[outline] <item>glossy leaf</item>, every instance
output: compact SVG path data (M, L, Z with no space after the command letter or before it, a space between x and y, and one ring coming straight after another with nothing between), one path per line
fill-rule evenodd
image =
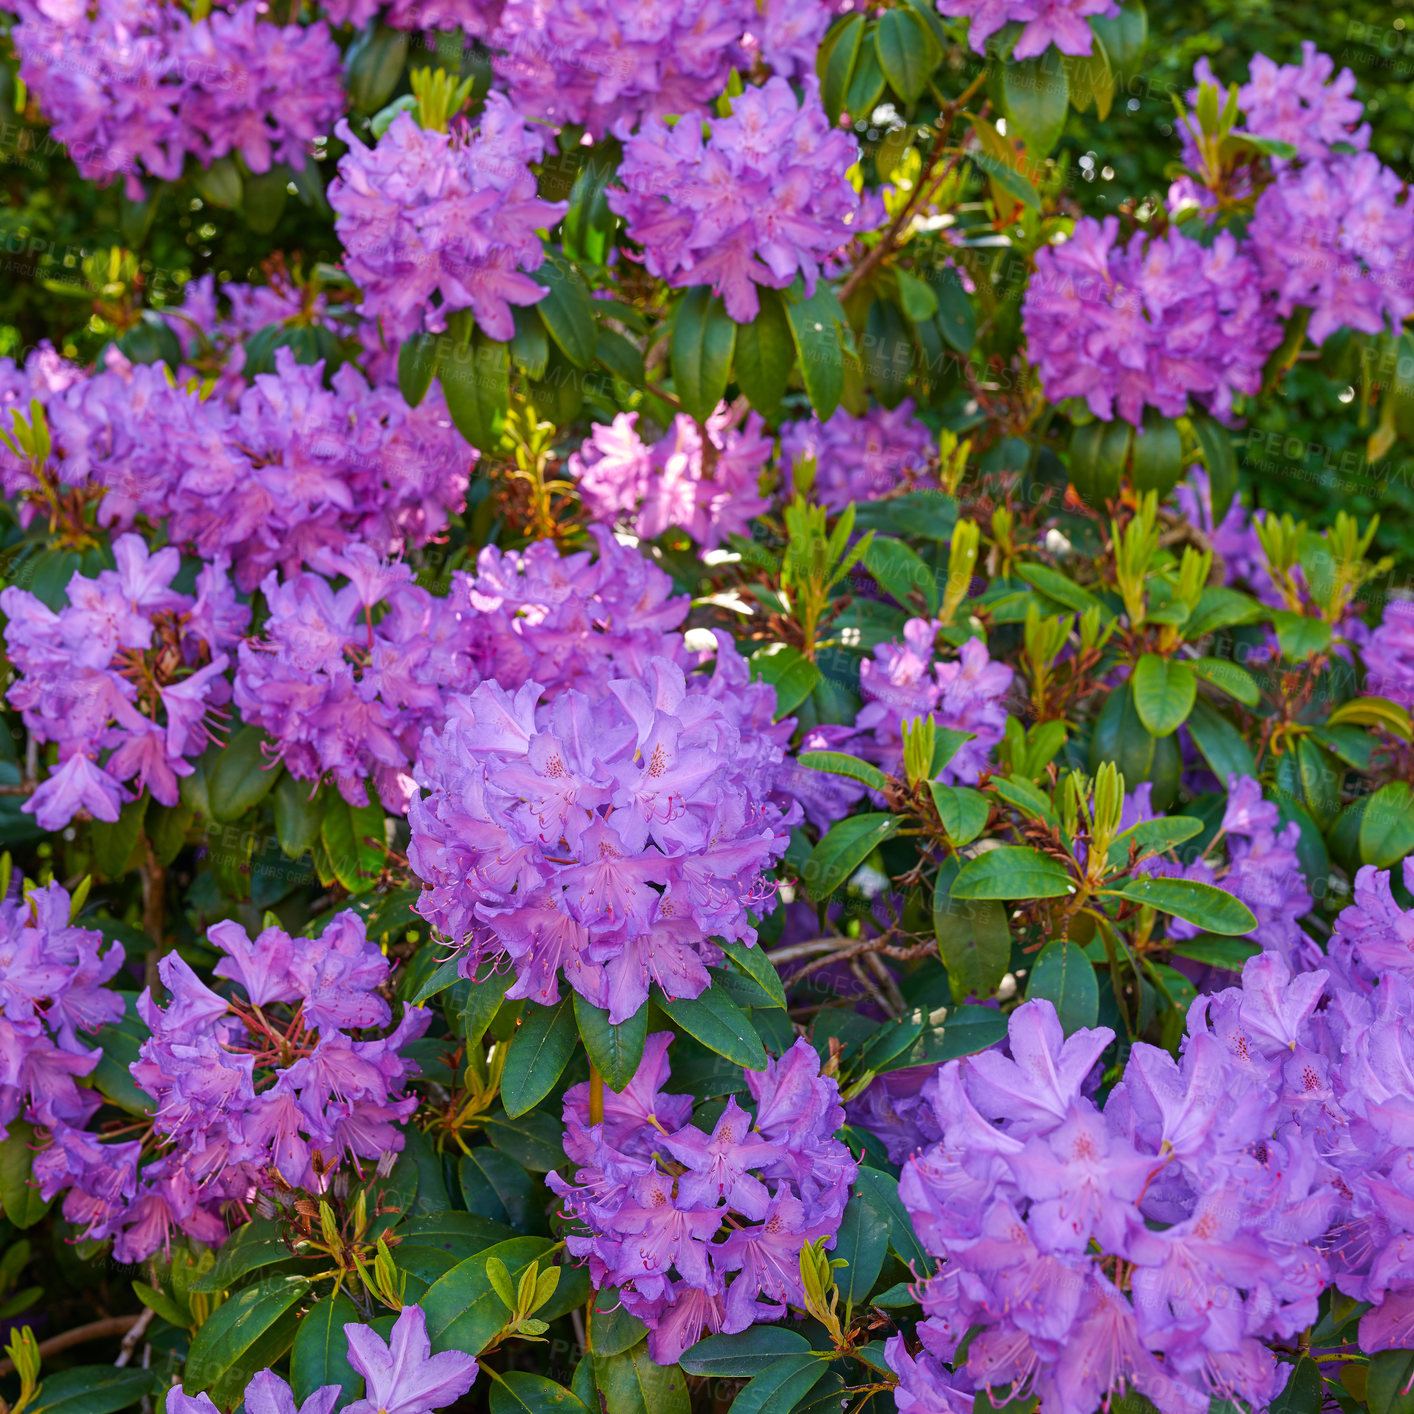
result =
M674 318L671 339L671 360L675 393L688 414L704 422L724 396L731 370L737 327L727 314L723 302L705 286L695 286L685 293Z
M642 1059L647 1033L647 1007L641 1007L634 1017L617 1025L610 1025L607 1011L592 1006L576 991L573 998L575 1020L589 1058L611 1091L622 1092L633 1078Z
M899 817L884 812L873 812L846 818L835 823L814 848L804 868L802 880L810 897L818 901L827 898L847 882L875 849L898 830L901 824Z
M1224 890L1199 881L1177 878L1141 877L1128 880L1118 891L1122 897L1174 915L1209 932L1224 935L1246 935L1257 927L1256 919L1245 903Z
M1028 846L1002 846L983 853L965 863L951 889L951 898L1011 900L1064 897L1073 892L1074 886L1068 871L1057 861Z
M1197 679L1192 669L1183 663L1146 652L1135 666L1132 680L1134 700L1140 719L1154 737L1165 737L1174 732L1187 719L1196 699Z
M501 1091L506 1114L514 1119L528 1112L549 1094L563 1072L579 1040L573 1004L566 997L554 1006L533 1006L518 1029L507 1051Z
M1098 1020L1099 992L1095 969L1081 948L1073 942L1058 940L1047 944L1036 957L1028 979L1026 995L1028 1000L1045 999L1053 1004L1064 1031L1068 1035L1079 1029L1093 1027Z

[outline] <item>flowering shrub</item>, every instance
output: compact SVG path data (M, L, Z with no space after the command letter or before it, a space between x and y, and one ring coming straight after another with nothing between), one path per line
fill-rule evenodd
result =
M801 0L638 6L535 0L280 4L19 0L0 28L5 95L60 208L90 181L96 246L48 269L44 328L0 314L0 599L5 645L0 766L0 1308L11 1334L2 1397L13 1414L433 1414L700 1414L721 1398L756 1414L859 1414L874 1399L908 1414L1405 1411L1414 1354L1414 620L1391 533L1348 496L1303 522L1244 453L1312 404L1345 410L1375 463L1407 437L1414 202L1394 163L1400 124L1319 44L1207 54L1155 120L1141 98L1147 16L1136 0L908 0L872 10ZM1135 111L1162 154L1117 150Z

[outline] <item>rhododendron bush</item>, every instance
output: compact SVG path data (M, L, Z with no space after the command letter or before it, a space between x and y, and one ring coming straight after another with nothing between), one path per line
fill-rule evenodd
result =
M1139 0L687 0L675 6L578 0L10 0L0 51L15 128L95 226L40 340L1 320L0 1045L0 1397L25 1414L432 1414L682 1414L736 1401L745 1413L1127 1414L1409 1414L1414 1374L1414 606L1378 521L1341 495L1305 521L1242 461L1244 439L1313 401L1343 408L1376 463L1412 432L1405 323L1414 313L1414 201L1353 72L1309 37L1275 53L1211 45L1161 102L1143 88L1148 18ZM1163 107L1131 190L1075 154L1152 102Z

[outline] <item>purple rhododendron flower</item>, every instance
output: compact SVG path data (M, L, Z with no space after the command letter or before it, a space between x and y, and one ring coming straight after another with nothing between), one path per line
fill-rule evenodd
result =
M1120 12L1115 0L937 0L937 8L945 17L970 19L968 41L975 53L986 53L988 38L1008 24L1020 23L1023 27L1010 55L1018 60L1039 56L1053 44L1063 54L1088 55L1092 52L1093 34L1086 20L1091 16L1114 16Z
M429 1414L454 1402L469 1390L479 1370L476 1358L457 1350L432 1353L423 1310L417 1305L404 1305L386 1342L369 1326L352 1323L345 1325L349 1363L366 1380L364 1397L346 1406L347 1414Z
M582 501L592 517L608 522L622 520L636 535L652 540L673 526L685 530L704 549L716 548L731 534L750 536L750 519L768 508L768 502L759 495L760 478L773 450L758 413L749 413L742 427L723 403L702 426L685 414L677 415L667 435L649 447L637 433L638 413L618 414L611 424L597 424L579 451L569 457L569 470L576 480Z
M692 120L669 127L654 117L625 142L618 186L606 191L609 207L627 223L627 236L641 247L647 272L676 286L710 285L723 296L728 314L739 323L751 322L759 311L757 284L783 290L801 275L807 295L813 294L821 268L855 235L881 220L883 213L865 205L845 174L859 158L855 138L829 125L812 74L799 101L786 80L777 77L733 99L731 116L714 120L705 139L702 125Z
M385 337L398 343L421 328L443 331L449 313L468 308L489 337L508 342L514 333L512 307L536 304L549 290L530 276L544 264L545 251L537 230L553 225L568 204L542 201L528 164L544 155L544 137L526 124L501 93L490 93L474 132L458 121L449 133L420 127L409 112L399 113L373 148L366 147L342 119L336 132L350 146L328 191L349 274L363 291L362 313L381 323Z
M672 1033L650 1035L638 1073L612 1113L607 1095L603 1122L591 1123L587 1083L566 1093L564 1149L575 1169L572 1182L552 1173L547 1180L575 1226L565 1240L572 1255L587 1261L595 1287L616 1286L624 1307L649 1326L649 1352L658 1363L674 1364L687 1347L710 1332L742 1332L755 1322L777 1319L803 1300L798 1257L803 1245L836 1232L858 1168L845 1145L833 1136L844 1120L836 1081L821 1076L819 1055L803 1038L761 1072L745 1072L756 1115L731 1098L709 1135L691 1123L692 1098L658 1093L670 1077L665 1053Z
M922 476L933 452L933 434L915 417L912 402L906 399L893 409L873 408L858 418L841 407L823 424L815 417L787 424L781 430L781 459L790 471L790 486L794 485L794 469L807 457L816 463L810 497L832 511L842 511L849 502L875 500Z

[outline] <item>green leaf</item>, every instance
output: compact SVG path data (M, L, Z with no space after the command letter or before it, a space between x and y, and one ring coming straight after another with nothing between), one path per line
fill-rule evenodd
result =
M501 1093L506 1114L514 1119L528 1112L550 1093L572 1056L579 1038L575 1024L574 1007L567 998L555 1005L533 1007L522 1021L507 1051Z
M1072 429L1069 446L1069 478L1078 495L1090 506L1101 510L1118 494L1133 435L1133 428L1120 418L1106 423L1097 419Z
M289 1275L268 1278L235 1292L208 1317L192 1339L185 1365L183 1387L190 1395L209 1390L218 1407L231 1407L240 1401L249 1380L258 1370L271 1367L289 1347L294 1337L297 1318L294 1309L310 1288L308 1279Z
M899 266L894 271L900 306L906 317L915 325L933 319L938 312L938 299L933 286L925 280Z
M1196 938L1178 941L1170 941L1167 945L1171 953L1202 963L1240 972L1248 959L1262 951L1260 945L1242 938L1200 935Z
M1127 861L1131 844L1137 847L1141 858L1150 854L1162 854L1200 833L1205 826L1201 820L1183 816L1174 816L1142 821L1119 834L1111 846L1108 859L1112 867L1119 867Z
M453 957L440 961L430 976L419 986L411 999L411 1005L420 1006L456 983L459 979L459 958Z
M787 1003L786 995L778 972L761 945L748 946L743 943L717 940L719 946L741 971L750 976L776 1007L785 1008Z
M788 1414L827 1374L825 1359L813 1352L791 1354L779 1357L747 1383L737 1395L732 1404L733 1414Z
M1070 875L1061 864L1029 846L1002 846L983 853L965 863L951 889L953 899L978 899L1019 900L1064 897L1075 891Z
M1414 727L1409 712L1397 703L1382 697L1361 697L1342 704L1331 711L1327 726L1335 727L1347 724L1380 727L1407 742L1414 738Z
M822 680L820 668L793 646L782 644L766 644L754 652L748 662L752 680L766 682L775 689L777 701L775 719L780 720L801 704Z
M1102 121L1107 118L1114 98L1115 77L1103 44L1096 35L1090 55L1063 55L1062 60L1067 72L1071 102L1077 111L1084 112L1094 105L1098 116Z
M556 1117L542 1113L532 1113L513 1119L500 1112L493 1112L483 1120L483 1128L492 1144L529 1169L539 1172L548 1172L558 1167L564 1160L561 1125Z
M864 564L881 588L902 605L911 609L916 607L914 596L920 598L931 616L936 614L938 607L938 578L936 572L927 565L918 554L900 540L875 534L871 539L864 555Z
M287 198L287 186L291 176L291 170L283 164L275 164L265 173L250 173L244 177L242 208L248 225L253 232L267 234L275 229L283 213Z
M768 1059L764 1048L746 1012L718 989L708 987L697 999L669 998L655 989L654 999L671 1020L709 1049L750 1070L765 1070Z
M408 407L418 407L437 375L437 365L440 348L436 334L412 334L397 352L397 385Z
M758 286L759 313L751 323L738 326L735 339L734 370L737 383L753 408L768 418L776 413L787 387L795 359L795 346L785 305L780 294L770 287Z
M1010 61L1001 67L999 87L1000 107L1007 120L1007 137L1020 139L1033 159L1043 158L1055 147L1063 130L1069 105L1069 88L1064 66L1050 63L1043 56L1019 61Z
M150 1037L150 1030L136 1012L136 993L119 993L124 1003L124 1016L120 1021L106 1025L96 1033L92 1042L102 1055L91 1075L92 1082L110 1102L134 1115L151 1116L157 1101L136 1086L129 1069L130 1065L138 1060L140 1047Z
M1187 666L1200 677L1249 707L1257 707L1260 701L1260 692L1256 681L1247 670L1228 660L1209 657L1203 657L1187 661Z
M686 411L700 422L705 422L723 398L729 379L735 345L737 327L727 314L722 299L713 296L709 286L694 286L684 294L673 321L670 352L675 393Z
M593 300L583 278L575 266L552 252L532 278L549 287L549 293L534 306L550 336L571 364L580 369L588 369L595 360L596 338Z
M865 324L866 347L869 352L863 364L869 383L880 403L886 408L896 408L906 395L915 355L914 336L901 311L891 299L881 297L875 299L868 308Z
M1147 36L1147 17L1142 0L1125 0L1117 15L1105 17L1097 16L1090 20L1091 27L1103 43L1116 70L1126 75L1132 74L1141 60ZM1223 511L1217 511L1218 519L1222 518Z
M622 1353L601 1358L596 1352L594 1362L595 1382L605 1414L690 1414L691 1405L686 1377L681 1367L658 1365L648 1354L646 1343L641 1343Z
M981 792L969 787L943 785L933 780L928 786L949 842L956 848L970 843L981 834L990 813L990 802Z
M533 380L544 379L549 362L550 348L549 337L543 320L534 305L514 307L514 331L510 344L511 362Z
M1137 662L1133 676L1133 693L1138 714L1146 729L1156 738L1169 736L1188 718L1196 699L1197 678L1191 668L1182 663L1147 652Z
M1127 880L1117 892L1122 897L1176 916L1209 932L1228 936L1245 935L1257 927L1256 919L1247 905L1233 895L1212 885L1188 879L1143 877Z
M844 314L837 297L825 282L821 281L810 299L788 304L787 313L796 347L802 379L812 407L820 421L827 421L838 407L844 386L844 349L842 331L845 326ZM859 20L862 27L862 17L853 15L852 20Z
M1329 651L1332 639L1332 627L1328 622L1286 610L1274 610L1270 615L1284 657L1290 662L1301 662L1315 655Z
M328 790L321 826L321 839L337 879L352 894L366 893L374 887L387 859L385 846L385 815L382 805L370 788L372 799L368 805L351 807L337 790Z
M930 1273L936 1263L923 1247L914 1229L911 1217L898 1194L898 1179L874 1167L864 1166L858 1170L855 1187L860 1194L867 1197L881 1220L887 1227L889 1245L901 1261L920 1276Z
M827 751L812 751L799 754L799 763L814 770L847 777L876 790L883 791L887 787L888 779L882 771L871 763L846 753Z
M598 331L597 357L599 362L616 376L634 388L642 388L647 382L646 366L642 352L631 340L614 330L601 325Z
M1367 1370L1366 1393L1369 1414L1414 1414L1414 1393L1407 1392L1414 1377L1414 1352L1407 1350L1388 1350L1377 1353L1371 1357Z
M465 344L452 339L443 347L438 373L452 421L464 438L482 453L492 453L497 449L509 403L510 358L508 344L496 341L477 328Z
M282 773L276 785L273 800L277 838L283 852L291 859L298 859L308 851L319 837L325 806L325 793L312 783L298 781L286 772Z
M845 99L845 110L858 118L868 118L884 93L885 85L885 76L874 47L865 43L861 48Z
M961 1001L972 995L984 1000L994 995L1008 969L1011 952L1011 935L1003 903L994 899L963 899L953 895L961 866L955 856L943 860L936 880L932 908L935 934L954 1000Z
M1225 789L1231 775L1256 777L1256 763L1250 748L1236 728L1207 703L1198 701L1189 717L1186 725L1196 745Z
M1053 1003L1064 1032L1068 1035L1079 1029L1094 1027L1098 1021L1099 991L1094 967L1079 946L1066 940L1056 940L1047 944L1038 955L1033 965L1027 986L1027 1000L1044 999Z
M4 1217L21 1230L31 1227L48 1211L50 1204L41 1198L39 1188L31 1181L35 1149L35 1130L27 1123L16 1119L8 1125L8 1137L0 1142L0 1206Z
M1016 574L1047 597L1063 607L1082 614L1093 608L1099 611L1102 618L1113 618L1112 614L1103 603L1087 590L1059 572L1043 565L1022 563L1015 567Z
M1230 432L1208 415L1199 413L1190 418L1209 476L1212 518L1215 526L1222 522L1238 490L1237 463ZM1104 22L1097 20L1093 22L1097 31ZM1131 6L1125 5L1125 11L1131 11Z
M1394 781L1383 786L1369 798L1360 821L1358 840L1360 862L1383 869L1391 868L1414 851L1414 793L1404 781Z
M1224 628L1252 622L1264 617L1267 611L1262 604L1251 596L1223 586L1208 586L1203 589L1197 604L1183 624L1183 632L1186 639L1193 642L1208 634Z
M109 878L116 878L126 872L131 857L140 837L151 797L145 792L141 796L124 804L116 821L110 823L94 820L90 828L94 865L99 873Z
M290 1380L297 1403L304 1403L318 1388L334 1383L341 1389L340 1404L358 1397L363 1387L363 1379L348 1362L345 1324L357 1324L360 1319L357 1309L346 1295L339 1293L316 1303L301 1320L292 1347L290 1359Z
M1141 431L1136 434L1133 443L1132 478L1138 492L1156 491L1161 502L1181 479L1184 470L1182 439L1177 423L1171 419L1162 417L1151 409L1146 410Z
M200 168L192 173L193 182L203 199L212 205L223 209L234 210L240 207L242 199L242 180L240 171L231 157L223 156L204 168Z
M282 1237L276 1221L256 1218L242 1225L219 1249L214 1266L192 1283L191 1290L202 1293L217 1293L235 1284L239 1279L260 1268L288 1259L293 1255L289 1243Z
M65 1369L45 1376L33 1403L27 1407L30 1414L113 1414L134 1404L152 1391L156 1378L155 1371L99 1365Z
M856 1186L843 1214L831 1256L849 1263L836 1277L842 1300L855 1306L862 1305L878 1278L888 1246L888 1225L886 1215L880 1214L869 1199Z
M504 1263L516 1286L530 1263L543 1258L552 1245L545 1237L517 1237L495 1245L462 1262L432 1283L420 1300L434 1351L458 1350L475 1355L500 1331L508 1315L487 1274L487 1263L492 1257Z
M486 1218L479 1232L469 1233L455 1245L456 1257L463 1258L515 1235L516 1231L541 1235L544 1231L544 1201L547 1190L513 1159L488 1145L475 1147L462 1156L459 1166L459 1185L470 1213L449 1216Z
M899 817L883 812L873 812L849 817L834 824L814 848L803 870L802 879L809 897L817 902L825 900L848 881L874 850L897 831L902 823Z
M1303 1355L1298 1359L1284 1389L1274 1397L1268 1407L1268 1414L1320 1414L1324 1402L1325 1384L1320 1368L1309 1355Z
M489 1398L490 1414L588 1414L583 1403L572 1391L541 1375L521 1370L509 1370L491 1383Z
M607 1288L596 1293L590 1309L588 1344L596 1358L620 1355L646 1340L647 1329L643 1322L629 1313L621 1304L618 1292L612 1288Z
M909 104L921 97L941 56L941 50L933 36L910 10L896 8L884 12L875 29L875 48L880 66L893 91Z
M709 1336L687 1350L681 1358L682 1368L690 1374L710 1378L750 1378L763 1371L783 1355L809 1353L810 1347L805 1337L796 1331L776 1326L757 1325L735 1334Z
M609 1013L590 1004L576 991L573 998L576 1023L591 1063L602 1076L608 1088L621 1093L632 1080L642 1059L647 1035L647 1007L641 1007L633 1017L618 1025L611 1025L608 1019Z
M846 96L860 50L865 30L864 16L854 13L832 28L822 44L817 56L817 66L822 88L822 101L832 124L837 121L843 109Z
M209 803L213 818L222 823L233 823L260 802L276 784L282 770L278 763L271 765L264 749L267 740L262 729L249 724L236 732L217 756L207 782Z

